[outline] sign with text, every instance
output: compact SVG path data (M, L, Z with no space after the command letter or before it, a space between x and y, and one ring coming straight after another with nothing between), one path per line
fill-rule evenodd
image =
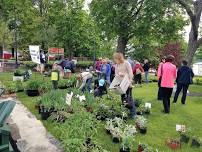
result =
M64 48L49 48L48 50L49 54L54 55L64 55Z
M35 63L40 64L40 46L38 46L30 45L29 48L30 53L32 61Z

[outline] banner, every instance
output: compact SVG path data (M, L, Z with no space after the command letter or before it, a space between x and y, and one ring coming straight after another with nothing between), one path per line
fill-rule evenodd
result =
M30 45L29 48L30 53L32 61L35 63L40 64L40 48L41 47L37 46Z

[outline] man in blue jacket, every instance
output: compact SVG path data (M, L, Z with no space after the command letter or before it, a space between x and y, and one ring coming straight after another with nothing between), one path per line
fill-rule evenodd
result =
M181 99L181 103L184 105L185 105L187 92L188 89L190 84L194 83L193 82L194 73L193 73L192 69L187 66L187 61L185 60L182 61L182 66L178 69L176 83L177 81L177 89L175 94L173 103L176 103L179 95L182 89L183 94Z
M110 64L108 64L106 59L103 59L101 67L101 74L104 75L105 75L105 79L109 85L111 83L110 80L111 71L111 67Z

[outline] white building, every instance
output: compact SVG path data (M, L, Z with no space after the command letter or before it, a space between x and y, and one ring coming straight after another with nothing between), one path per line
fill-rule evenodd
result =
M202 76L202 61L198 62L197 62L193 64L193 71L196 76Z

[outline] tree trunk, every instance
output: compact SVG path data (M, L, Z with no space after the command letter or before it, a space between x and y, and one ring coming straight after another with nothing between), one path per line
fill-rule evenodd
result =
M126 46L128 42L128 39L126 37L120 36L118 38L117 51L117 52L121 52L121 53L125 54Z
M197 42L193 40L191 41L189 41L188 46L187 52L186 55L186 59L188 62L189 67L192 63L193 58L197 49Z

